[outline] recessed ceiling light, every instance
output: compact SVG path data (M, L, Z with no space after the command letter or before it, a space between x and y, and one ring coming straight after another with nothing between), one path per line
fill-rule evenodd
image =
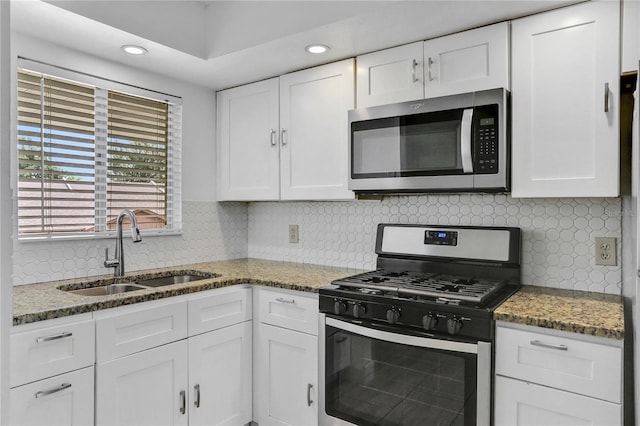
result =
M143 47L135 45L124 45L120 48L125 52L132 55L143 55L149 52L148 51L148 50Z
M307 52L317 54L325 53L326 52L330 49L328 46L320 44L312 44L314 45L310 45L305 48Z

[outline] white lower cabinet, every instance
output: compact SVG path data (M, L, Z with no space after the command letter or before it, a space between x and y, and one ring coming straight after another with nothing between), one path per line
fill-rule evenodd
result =
M259 330L258 381L257 398L259 398L259 410L257 422L260 426L275 425L309 426L318 424L317 405L317 351L318 344L316 336L265 324L259 324Z
M96 402L96 421L98 425L188 425L186 412L187 372L187 341L179 341L97 365Z
M496 331L495 426L559 425L603 425L610 426L622 424L622 345L620 341L534 327L499 323Z
M31 425L35 426L50 425L72 425L79 426L92 425L94 421L94 367L88 367L79 370L24 385L11 389L10 394L11 405L10 410L10 425Z
M94 385L95 335L94 324L89 313L72 317L50 320L14 327L11 334L10 409L10 421L12 425L94 425Z
M96 425L244 425L252 421L252 334L251 289L245 286L216 290L183 298L177 298L171 302L151 302L135 308L128 307L121 313L128 321L123 320L117 310L112 311L97 320L97 340L101 342L101 331L109 338L107 347L117 342L118 351L106 349L98 353L117 355L112 359L100 359L96 367ZM169 336L176 336L173 342L164 342ZM162 336L161 340L153 338L154 334ZM122 352L135 348L133 353ZM151 346L144 349L142 342Z
M256 288L254 298L258 320L254 328L256 332L256 350L254 356L254 411L256 415L254 419L260 426L278 425L309 426L318 425L318 410L317 406L318 392L318 295L305 292Z
M206 426L221 425L243 425L252 421L252 322L248 321L197 336L189 338L189 376L190 402L189 424Z

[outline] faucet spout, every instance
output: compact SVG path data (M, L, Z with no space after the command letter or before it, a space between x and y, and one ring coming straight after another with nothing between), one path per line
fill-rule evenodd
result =
M116 227L116 238L115 259L105 259L105 267L114 267L114 276L123 276L125 272L125 258L124 254L122 228L124 218L128 217L130 221L131 235L132 241L136 243L142 240L135 215L129 210L126 209L121 211L117 218Z

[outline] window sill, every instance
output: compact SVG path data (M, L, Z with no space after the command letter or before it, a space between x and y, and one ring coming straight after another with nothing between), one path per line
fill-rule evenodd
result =
M112 239L116 239L116 231L97 234L64 234L48 235L18 236L17 240L21 243L64 241L80 241L91 240ZM143 239L147 237L178 236L182 234L182 230L141 230L140 233ZM130 231L127 229L123 231L123 238L129 238Z

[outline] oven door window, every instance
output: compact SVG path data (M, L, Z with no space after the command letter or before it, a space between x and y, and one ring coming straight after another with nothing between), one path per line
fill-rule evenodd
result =
M428 113L390 118L378 119L352 123L351 133L352 177L357 178L414 176L453 174L462 174L461 137L462 109L446 112Z
M325 348L325 407L327 414L360 425L476 425L477 354L473 354L405 345L367 337L327 325Z

